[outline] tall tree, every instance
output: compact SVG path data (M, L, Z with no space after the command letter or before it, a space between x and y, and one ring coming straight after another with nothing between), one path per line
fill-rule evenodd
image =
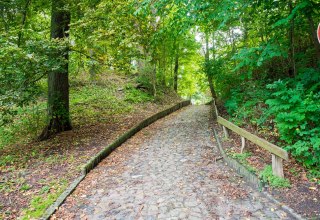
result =
M26 25L28 10L29 5L30 7L31 1L32 0L27 0L25 4L25 6L22 12L22 19L21 26L18 36L18 43L17 43L19 47L21 44L21 43L23 35L23 29L24 29Z
M54 70L48 73L48 125L43 131L39 138L41 140L47 139L52 135L64 131L71 130L71 124L69 110L69 91L68 68L68 47L58 47L56 54L53 55L52 59L59 59L63 58L64 61L61 66L58 70ZM62 40L68 38L68 34L71 16L67 6L66 0L56 0L52 1L51 28L51 39Z
M295 29L294 28L295 24L294 15L290 22L289 38L290 44L289 55L290 63L289 72L291 76L296 76L296 72L295 59L295 50L294 39L294 35ZM289 6L290 14L292 13L293 9L293 5L292 0L289 1Z
M207 31L205 34L205 72L207 76L209 84L210 91L213 99L216 100L217 96L216 95L215 89L213 83L213 78L211 68L210 59L209 42L209 35Z
M176 39L174 44L175 50L175 56L174 71L174 84L173 82L174 91L177 92L178 88L178 79L179 63L179 44L176 43Z

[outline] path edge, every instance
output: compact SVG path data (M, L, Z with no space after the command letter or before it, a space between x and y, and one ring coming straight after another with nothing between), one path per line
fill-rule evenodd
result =
M228 166L235 170L239 175L242 175L249 185L259 190L265 196L269 199L274 203L279 206L283 209L288 212L294 217L298 220L304 220L304 219L301 215L297 213L291 208L286 205L285 205L276 199L269 193L267 191L263 190L263 185L259 179L257 175L254 174L236 160L228 156L225 152L223 148L222 143L215 128L214 129L214 124L212 124L212 129L214 137L216 140L218 147L219 150L222 156L224 161L228 164ZM210 112L210 115L212 115L212 112Z
M68 187L58 198L45 212L41 219L44 220L48 220L56 211L62 204L65 200L75 189L91 170L93 169L104 159L112 152L126 141L144 128L150 125L158 120L191 104L191 100L187 100L179 103L173 106L155 114L143 120L123 134L110 144L102 150L91 159L87 163L84 167L80 176L71 183Z
M217 143L219 151L222 156L224 161L233 169L239 174L243 176L243 177L247 182L251 186L255 188L260 190L263 186L259 179L256 175L251 172L241 164L239 162L232 158L227 155L224 150L220 139L216 130L214 127L212 127L213 133Z

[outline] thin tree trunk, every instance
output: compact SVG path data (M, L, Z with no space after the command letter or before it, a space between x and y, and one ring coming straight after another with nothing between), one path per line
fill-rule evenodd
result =
M89 53L91 59L91 63L92 62L94 63L92 64L91 64L89 72L90 74L90 79L92 84L96 84L96 67L94 61L93 61L94 57L95 53L93 49L91 49L90 48Z
M166 88L166 70L167 66L166 61L166 45L164 41L163 46L163 84Z
M156 86L157 80L157 72L156 61L153 66L154 66L153 75L153 81L152 79L153 83L152 81L153 87L153 96L156 97L157 95L157 90Z
M23 35L23 29L25 28L27 17L28 9L31 2L31 0L27 0L22 14L22 21L20 30L18 34L18 40L17 44L19 48L20 47Z
M3 5L0 5L0 14L2 21L3 22L5 31L8 32L9 30L9 26L5 18L4 13L5 10Z
M313 42L316 54L317 60L319 63L320 61L320 45L317 38L317 30L314 23L311 13L307 13L306 16L308 20L310 31L310 37L312 38L312 42Z
M296 69L294 56L295 56L294 39L294 32L295 18L293 17L290 23L290 29L289 33L290 45L289 55L290 63L289 75L295 77L296 75ZM289 4L290 14L292 13L293 8L292 4L292 0L288 2L290 3Z
M215 51L215 32L213 32L212 35L212 59L215 60L215 54L216 56Z
M64 62L61 67L59 71L53 71L48 73L48 124L38 139L43 140L48 138L52 135L56 134L60 132L72 129L71 124L69 110L69 91L68 68L68 62ZM68 37L68 33L70 21L70 12L65 9L66 4L66 0L56 0L52 2L51 29L51 39L62 39ZM66 61L68 61L68 50L66 47L65 49L58 51L52 59L57 59L57 57L64 57Z
M205 35L205 46L206 44L205 53L205 61L206 69L206 73L208 80L210 91L213 99L216 100L216 93L214 88L213 81L212 73L210 73L209 68L210 57L209 50L209 35L207 32Z
M179 63L179 44L177 44L176 47L175 58L174 73L174 91L177 92L178 90L178 79Z
M174 57L172 56L170 56L170 80L171 78L170 83L170 88L172 85L172 88L174 84L173 80L174 82L174 74L173 63Z

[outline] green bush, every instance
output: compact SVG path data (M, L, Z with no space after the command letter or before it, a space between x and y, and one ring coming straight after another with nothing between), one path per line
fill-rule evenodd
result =
M237 88L232 89L230 98L225 102L225 106L228 112L235 119L233 119L236 124L240 125L245 122L249 121L253 124L257 124L258 120L261 115L261 113L265 111L265 107L264 102L269 96L270 92L262 85L255 83L246 83Z
M5 37L0 35L0 45L1 43L0 52L0 126L11 123L17 113L17 108L22 108L33 102L36 102L43 91L39 82L43 78L46 76L49 71L58 70L66 60L63 58L59 57L55 59L57 53L64 50L67 42L55 40L45 40L27 41L23 47L18 46Z
M303 73L294 79L280 80L269 85L268 88L273 91L271 98L266 101L269 106L267 113L269 115L273 115L276 126L279 131L281 141L282 139L287 144L286 149L301 162L307 167L319 167L320 163L320 73L313 69L306 69Z
M274 176L272 172L272 167L269 165L264 168L264 170L260 173L259 177L263 183L267 183L270 186L274 188L285 188L290 187L290 183L288 179L277 177L279 176Z
M264 87L261 83L246 83L241 85L237 88L232 90L232 96L226 101L225 106L229 114L233 117L232 120L239 125L249 122L254 125L258 125L260 129L263 129L270 134L278 135L283 142L279 143L287 150L300 162L306 167L318 170L320 163L320 75L318 71L314 69L303 69L297 77L277 81Z
M21 138L25 140L30 139L28 138L33 138L40 134L41 131L45 125L46 121L46 117L45 113L46 107L45 103L39 102L40 103L31 104L24 107L20 107L16 108L17 113L15 118L13 118L12 123L0 126L0 149L9 144L15 143L21 140Z

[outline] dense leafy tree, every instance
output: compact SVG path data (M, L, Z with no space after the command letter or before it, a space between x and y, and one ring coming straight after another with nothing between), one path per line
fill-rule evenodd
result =
M57 47L56 51L53 55L52 59L60 59L62 60L61 64L58 69L53 69L49 71L48 76L48 126L44 130L39 139L45 139L49 137L54 134L71 129L71 125L69 109L69 101L68 58L68 46L63 46L61 47ZM69 34L68 34L71 17L70 18L70 13L65 0L56 0L52 2L51 23L51 39L58 41L67 39Z
M263 127L267 124L273 122L271 127L275 127L288 150L307 161L305 166L314 166L320 163L316 159L319 154L313 137L318 135L318 117L309 117L319 114L318 101L319 87L314 79L305 85L301 80L309 77L313 79L319 74L320 46L316 38L316 20L319 16L319 2L315 0L280 1L244 0L235 1L229 0L200 0L113 0L86 0L45 2L36 0L1 1L0 8L0 62L0 86L1 124L10 123L18 109L38 100L40 93L47 85L43 85L43 81L48 75L48 127L44 130L43 137L71 128L68 103L68 77L74 77L85 72L94 84L97 74L112 74L117 71L127 77L137 76L137 87L142 87L154 96L161 95L162 90L171 88L184 97L203 97L204 91L227 107L231 115L246 120L251 120ZM284 107L292 120L289 126L280 112ZM295 140L289 134L298 128L305 133L297 133ZM295 93L299 94L299 105L294 105L296 98ZM301 124L305 124L302 130Z

